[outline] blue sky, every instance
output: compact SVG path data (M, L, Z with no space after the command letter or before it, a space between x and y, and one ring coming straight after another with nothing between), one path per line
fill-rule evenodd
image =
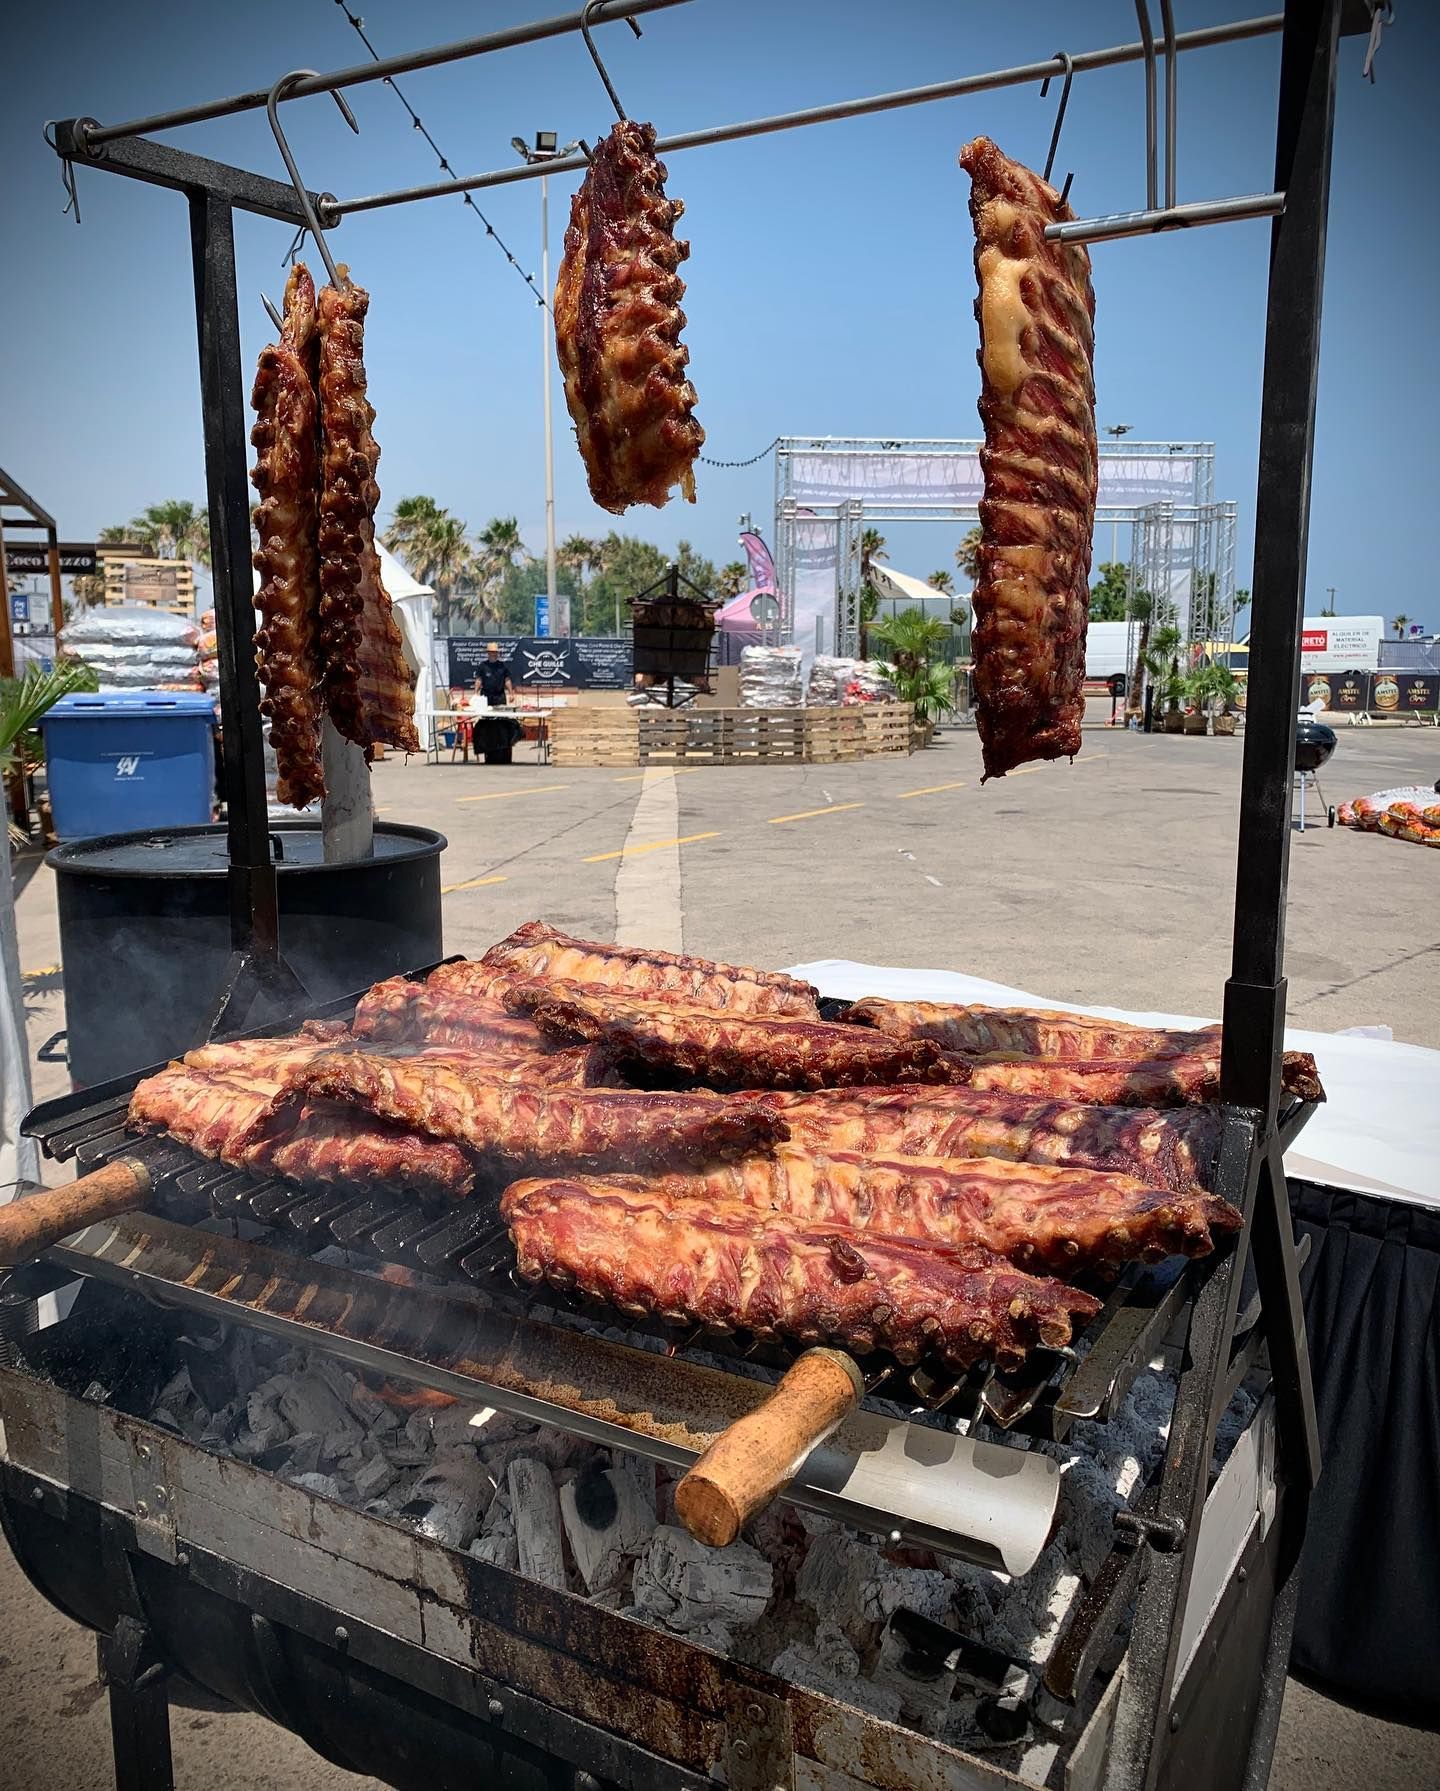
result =
M79 539L157 498L204 495L188 233L179 196L81 169L82 227L63 217L59 166L39 136L44 119L89 113L107 122L271 82L286 66L339 67L364 57L335 0L107 4L55 0L7 19L7 103L1 112L7 277L0 308L0 462ZM964 437L978 433L968 183L955 164L960 144L983 131L1020 158L1043 163L1054 105L1030 86L671 156L670 190L687 202L689 343L709 454L741 459L781 433ZM1343 45L1325 315L1308 608L1333 584L1342 613L1397 613L1440 627L1434 565L1440 351L1433 326L1440 258L1435 189L1440 8L1402 0L1372 88L1361 81L1362 40ZM491 515L515 513L533 549L543 537L539 319L533 300L471 215L453 198L350 218L332 241L373 296L367 349L385 500L425 490L479 528ZM884 10L858 0L702 0L646 20L643 41L616 27L600 34L626 107L664 134L1134 39L1129 0L986 6L975 0L902 0ZM1131 423L1138 438L1216 441L1217 494L1240 504L1239 583L1249 584L1268 227L1242 224L1095 248L1099 421ZM510 161L510 137L544 127L592 138L608 128L606 97L577 37L407 77L402 84L455 166L471 172ZM1182 200L1270 188L1278 38L1181 57L1178 183ZM311 185L347 196L432 179L434 160L391 94L375 85L350 92L362 135L353 138L326 97L286 108L296 156ZM1082 215L1143 203L1143 77L1135 65L1077 77L1059 157ZM699 504L631 512L623 525L669 549L683 535L720 561L735 556L735 517L748 509L770 534L770 461L742 472L701 468ZM562 0L509 0L487 6L378 0L359 8L382 55L560 9ZM243 216L236 221L247 363L271 335L257 295L282 289L286 227ZM175 132L177 145L282 175L262 113ZM589 501L557 386L557 516L561 534L613 526ZM530 182L477 197L528 268L538 268L539 188ZM892 531L892 561L921 575L950 561L953 530ZM1250 13L1246 0L1176 0L1180 30ZM576 177L551 183L554 255Z

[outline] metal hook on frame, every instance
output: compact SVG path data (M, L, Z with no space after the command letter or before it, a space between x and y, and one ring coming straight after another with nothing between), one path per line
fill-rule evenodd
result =
M281 313L271 299L263 291L260 295L262 304L278 333L284 331L284 320Z
M588 0L581 14L580 29L587 50L598 72L619 119L626 122L628 116L593 41L590 28L591 15L606 4L606 0ZM633 17L627 17L626 21L637 38L642 36L641 28Z
M68 199L62 213L62 217L73 212L76 224L81 222L80 205L73 161L68 157L61 158L62 183ZM51 134L55 121L46 121L42 129L42 136L49 147L59 153L55 138Z
M299 80L316 76L317 70L298 69L281 76L270 89L266 104L268 121L295 190L300 209L332 283L337 286L344 284L338 273L308 191L298 169L278 116L278 105L287 87ZM358 135L359 126L348 104L338 89L332 89L332 95L343 117L352 130Z
M1062 63L1064 71L1063 83L1043 175L1046 182L1050 180L1068 104L1074 73L1073 58L1063 50L1056 53L1056 59ZM1063 203L1067 198L1073 178L1072 172L1067 174L1060 196ZM1039 96L1043 99L1047 97L1052 77L1046 76L1041 85Z

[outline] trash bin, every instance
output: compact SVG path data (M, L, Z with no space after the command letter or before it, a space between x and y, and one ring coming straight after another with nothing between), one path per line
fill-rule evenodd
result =
M66 696L43 716L49 795L57 837L70 839L164 826L209 824L213 813L215 708L211 697L199 692L117 691Z

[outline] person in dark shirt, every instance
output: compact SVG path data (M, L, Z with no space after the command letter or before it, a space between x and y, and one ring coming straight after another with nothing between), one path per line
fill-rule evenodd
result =
M500 657L498 643L492 642L487 645L486 659L480 665L473 687L485 697L490 707L504 707L514 692L508 666Z

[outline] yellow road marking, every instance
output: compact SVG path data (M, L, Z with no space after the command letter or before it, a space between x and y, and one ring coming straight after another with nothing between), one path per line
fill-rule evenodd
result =
M549 786L535 786L509 791L482 793L458 798L457 801L463 803L520 798L536 794L565 790L571 787L564 785L553 785Z
M487 885L495 884L508 880L504 874L479 877L442 887L441 895Z
M769 818L769 824L778 824L840 812L865 806L863 801L835 804L822 808Z
M693 835L641 844L586 857L582 862L593 863L643 854L656 850L719 837L718 829Z
M666 771L672 776L690 774L700 768L692 766L655 766L650 769L658 771ZM614 779L615 783L626 783L634 781L642 781L648 775L647 771L634 774L630 774Z
M1103 753L1077 755L1073 763L1080 763L1107 758L1108 754Z
M956 781L900 793L897 798L902 800L959 788L968 787L966 781Z

